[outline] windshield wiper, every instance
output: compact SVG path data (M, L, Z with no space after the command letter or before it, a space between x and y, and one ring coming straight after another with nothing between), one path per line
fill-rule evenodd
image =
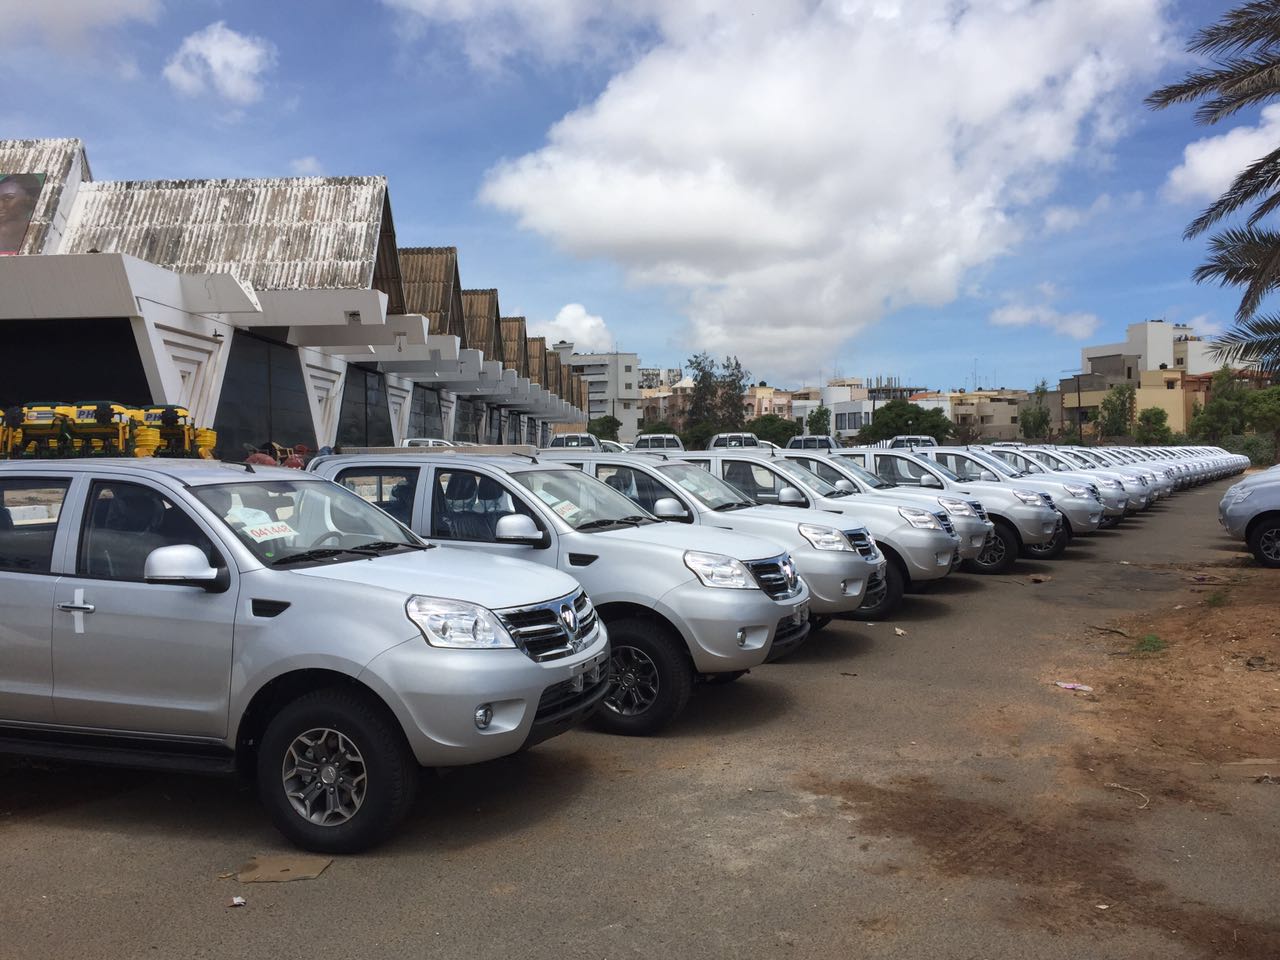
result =
M748 501L730 501L712 508L717 512L723 512L727 511L747 508L756 505L752 502Z
M610 518L606 519L599 519L587 522L575 528L580 531L584 531L627 524L638 526L638 522L634 520L630 520L626 518Z
M376 541L368 543L359 544L355 549L379 553L402 547L417 550L424 550L434 548L433 544L423 544L400 541Z
M273 559L271 563L272 567L301 562L307 562L332 558L341 554L348 553L369 558L377 555L376 552L358 548L340 547L326 547L324 548L315 548Z

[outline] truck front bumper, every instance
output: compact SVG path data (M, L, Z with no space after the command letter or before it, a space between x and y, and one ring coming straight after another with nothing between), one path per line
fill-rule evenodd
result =
M792 549L792 556L797 568L810 590L810 609L813 614L828 615L853 611L861 604L868 582L877 572L882 570L885 562L882 554L877 553L875 560L867 559L857 552Z
M983 520L976 516L958 516L951 514L950 518L960 541L958 549L961 560L967 560L974 559L980 555L988 538L994 530L994 524L987 520Z
M654 603L654 609L680 630L689 650L696 670L702 673L717 673L747 670L764 662L769 655L776 634L781 626L786 641L792 649L807 636L807 622L811 595L806 583L796 597L775 601L759 589L708 588L694 578L670 590ZM797 641L788 628L795 622L806 623L804 633Z
M1040 505L1019 503L1009 509L1009 517L1015 525L1024 545L1040 546L1049 543L1052 539L1059 523L1059 513L1046 505Z

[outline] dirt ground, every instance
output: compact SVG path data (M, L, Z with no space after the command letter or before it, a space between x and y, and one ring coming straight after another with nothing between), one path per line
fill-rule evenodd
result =
M1280 949L1280 571L1261 570L1218 528L1215 509L1225 483L1187 492L1114 530L1078 539L1059 562L1024 562L1006 578L957 575L917 595L891 623L836 622L794 654L727 686L698 689L682 722L660 738L628 739L579 730L508 759L428 777L419 807L399 838L371 854L335 860L318 879L283 884L239 883L232 874L250 857L291 853L267 824L250 790L235 782L0 760L0 959L296 956L322 949L344 957L535 958L875 958L879 960L1278 960ZM1091 692L1062 689L1054 681L1086 684Z

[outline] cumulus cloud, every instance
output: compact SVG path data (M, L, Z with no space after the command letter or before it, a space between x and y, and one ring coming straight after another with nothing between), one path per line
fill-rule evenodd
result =
M313 176L319 176L323 174L323 167L318 158L313 155L307 155L290 160L290 169L294 175L306 177Z
M1223 134L1199 140L1187 145L1183 153L1183 162L1170 172L1163 189L1164 197L1175 202L1210 201L1221 195L1240 172L1249 164L1274 150L1280 139L1280 104L1263 108L1258 125L1237 127Z
M1169 48L1162 0L781 0L755 5L749 16L732 0L567 0L385 0L440 23L495 40L495 57L509 50L555 61L605 47L628 53L600 96L556 122L539 150L500 163L486 176L480 198L573 255L619 262L632 281L673 287L690 320L687 347L739 354L749 366L776 377L799 376L868 324L900 306L948 304L970 283L969 271L1013 249L1025 232L1042 222L1042 205L1064 167L1084 162L1120 130L1117 103L1129 110Z
M33 34L60 44L81 42L90 32L131 21L152 22L161 10L161 0L58 0L54 2L39 2L35 0L0 0L0 21L4 26L0 33L0 47L28 42Z
M1195 316L1187 324L1198 334L1204 336L1217 336L1225 332L1225 326L1221 321L1215 320L1208 313Z
M276 63L275 45L264 39L239 33L227 27L223 21L217 21L187 36L164 67L163 74L175 91L187 96L196 96L211 88L220 97L234 104L247 105L260 99L263 91L262 80L264 74Z
M1096 315L1084 312L1063 313L1047 304L1025 304L1016 302L1004 305L991 313L989 320L992 325L1000 327L1041 327L1058 334L1081 340L1087 339L1095 333L1101 321Z
M1054 206L1048 207L1044 212L1043 219L1044 229L1048 233L1070 232L1110 209L1112 205L1112 198L1108 193L1102 193L1088 207Z
M561 308L553 320L529 323L529 336L546 336L549 344L564 340L573 342L577 352L607 352L614 348L615 339L601 316L589 314L581 303L570 303Z

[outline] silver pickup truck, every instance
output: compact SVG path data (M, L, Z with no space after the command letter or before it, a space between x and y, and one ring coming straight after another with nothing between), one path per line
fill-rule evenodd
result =
M870 584L878 583L884 574L885 559L867 529L846 522L836 522L830 513L758 504L707 471L675 458L683 454L596 454L586 451L578 453L564 452L545 455L574 465L603 481L661 519L688 524L722 528L768 539L787 547L810 590L810 624L816 630L826 626L834 616L857 611Z
M607 689L609 643L585 593L572 577L531 564L431 546L345 488L295 470L182 460L9 461L0 468L0 751L201 773L254 771L260 799L280 831L297 845L324 852L353 853L388 837L412 807L420 767L470 764L509 754L567 729L595 711Z
M899 606L903 593L913 585L944 578L959 564L959 540L945 511L870 501L839 490L796 462L769 450L742 449L731 451L699 451L684 454L687 461L708 470L755 501L787 507L811 508L825 513L846 515L850 522L866 526L887 558L883 582L855 612L856 619L878 620Z
M734 532L663 523L612 488L568 465L530 455L481 455L445 450L320 457L307 468L367 496L377 494L377 504L424 537L483 554L528 560L567 572L586 587L611 636L613 680L596 720L614 733L654 734L683 711L696 679L735 677L765 661L774 648L792 649L807 637L810 593L788 552L779 544ZM534 621L528 628L531 636L539 635L543 627ZM514 620L512 628L520 637L526 628Z
M1245 541L1259 564L1271 568L1280 567L1280 467L1272 469L1252 476L1234 485L1226 491L1219 505L1219 519L1227 533L1235 539Z
M936 461L904 449L864 448L846 448L838 453L892 483L979 499L994 525L992 535L982 553L976 558L965 562L968 569L981 573L998 574L1010 571L1025 547L1050 544L1059 528L1060 518L1047 499L1039 494L999 483L967 482ZM924 453L936 448L928 447L918 451Z

